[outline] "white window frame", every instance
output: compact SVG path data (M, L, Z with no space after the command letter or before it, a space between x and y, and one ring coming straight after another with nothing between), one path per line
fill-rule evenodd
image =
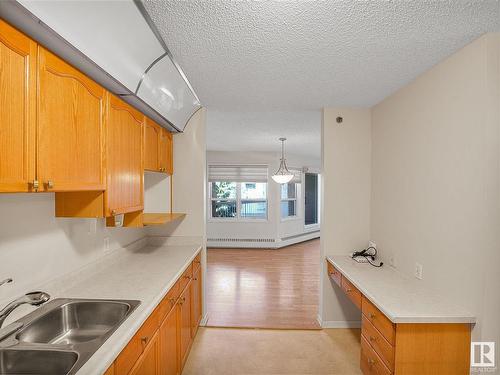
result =
M212 202L222 199L212 198L212 183L218 181L210 181L209 184L208 195L209 193L208 208L208 217L209 221L214 222L267 222L269 218L269 210L268 187L268 182L252 182L254 181L237 182L233 181L233 183L236 183L236 198L228 199L226 201L236 201L236 217L212 217ZM266 218L241 217L241 207L242 203L241 192L241 184L246 183L265 183L266 199L245 199L245 202L265 202L266 206Z
M298 211L299 207L298 202L299 202L297 185L301 183L302 182L290 182L294 184L295 196L294 198L287 198L283 199L282 196L281 185L280 188L279 194L280 198L279 211L280 219L282 222L286 221L295 220L299 219L299 215ZM295 202L294 207L295 205L294 215L288 215L285 217L282 216L281 207L282 203L285 202L291 202L289 201L293 201ZM287 185L289 184L288 182Z

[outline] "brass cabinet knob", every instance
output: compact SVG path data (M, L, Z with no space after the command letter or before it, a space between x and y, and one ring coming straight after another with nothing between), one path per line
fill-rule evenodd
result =
M370 358L368 358L368 364L370 365L374 365L375 364L375 360L374 360Z
M372 342L376 341L376 338L372 336L371 337L370 335L369 340Z
M149 339L149 337L145 336L143 337L141 337L141 341L143 344L147 344L147 343Z
M371 313L370 312L369 317L370 319L374 319L375 318L375 314Z
M52 189L54 186L54 184L52 180L49 180L46 182L47 188Z
M30 184L33 190L38 190L39 186L39 181L37 180L33 180Z

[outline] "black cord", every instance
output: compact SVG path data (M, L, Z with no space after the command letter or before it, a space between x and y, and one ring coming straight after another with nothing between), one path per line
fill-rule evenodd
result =
M357 260L354 258L359 257L364 257L370 265L374 266L375 267L382 267L383 263L383 261L379 264L374 263L377 254L377 250L375 247L371 246L366 249L361 250L363 251L354 252L352 255L352 259ZM370 250L374 250L372 251L370 253Z

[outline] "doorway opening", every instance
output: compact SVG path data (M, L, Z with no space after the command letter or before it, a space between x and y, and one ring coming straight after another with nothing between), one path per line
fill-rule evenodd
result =
M311 225L315 225L319 223L319 175L315 173L305 173L304 182L305 180L304 195L304 217L305 221L304 223L306 226Z

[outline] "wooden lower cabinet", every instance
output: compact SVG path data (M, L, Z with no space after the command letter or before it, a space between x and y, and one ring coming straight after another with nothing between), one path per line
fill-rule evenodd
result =
M177 375L181 373L190 351L202 314L202 291L201 266L193 261L162 300L116 359L106 374L123 375ZM196 269L194 277L190 277L192 268Z
M178 321L179 305L176 303L161 325L159 330L160 342L160 354L159 358L160 366L160 375L177 375L180 373L178 337Z
M156 333L137 362L136 363L130 372L130 375L155 375L159 374L159 337L158 333Z
M350 282L344 275L332 265L328 264L328 274L340 287L356 306L362 310L361 346L360 365L363 375L468 375L470 368L470 357L471 325L467 323L394 323Z
M197 270L194 271L193 278L191 284L191 296L192 300L191 307L191 335L193 339L197 332L202 316L201 305L202 307L202 289L202 278L201 267L198 266Z
M183 368L189 352L192 343L191 328L191 281L185 289L181 296L179 300L180 310L179 308L180 347L181 369Z

